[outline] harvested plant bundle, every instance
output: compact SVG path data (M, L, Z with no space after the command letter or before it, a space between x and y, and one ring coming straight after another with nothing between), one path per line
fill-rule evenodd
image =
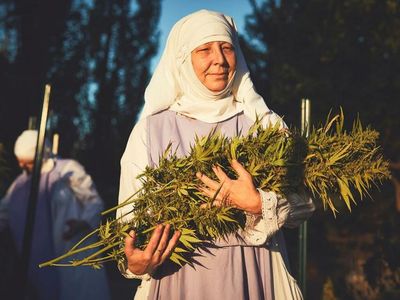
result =
M113 260L119 262L124 260L123 246L124 238L131 229L135 229L137 246L144 248L154 228L161 223L169 223L173 229L181 231L180 243L175 249L170 258L173 262L180 264L188 262L185 255L193 252L203 241L216 239L235 232L244 225L245 217L243 212L228 206L217 207L211 205L213 200L202 195L198 190L199 181L194 174L199 171L213 178L212 165L218 165L232 178L237 177L229 162L232 158L238 160L251 174L257 187L285 195L285 194L305 189L312 194L315 199L321 199L325 209L329 207L335 215L337 201L344 201L350 211L352 203L356 204L356 194L362 198L367 194L372 185L379 183L389 177L388 164L383 158L380 149L377 145L378 133L370 128L362 128L360 121L355 122L351 131L347 133L343 127L344 116L340 114L328 119L324 126L313 129L307 139L295 129L290 131L280 130L278 126L263 128L260 121L256 122L245 136L227 138L222 136L217 132L212 132L207 136L197 138L188 157L176 157L170 146L161 157L157 168L148 167L139 177L144 185L138 192L123 203L105 212L109 213L129 204L129 221L112 218L91 233L64 255L43 264L40 266L90 265L97 268L104 262ZM88 250L93 250L85 259L74 260L73 255ZM92 235L99 235L99 241L89 245L83 244ZM201 208L201 204L210 204L205 208ZM94 248L100 249L93 253Z

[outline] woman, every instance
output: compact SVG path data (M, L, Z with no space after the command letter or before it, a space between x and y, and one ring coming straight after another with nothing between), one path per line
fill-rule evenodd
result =
M147 165L156 166L160 155L170 142L181 156L188 154L195 136L205 135L215 128L226 136L244 135L257 117L262 115L265 126L279 122L284 127L282 120L266 106L263 100L254 90L238 41L238 36L232 19L220 13L202 10L185 17L176 23L169 36L165 50L145 93L145 106L140 120L133 129L121 162L120 202L129 197L141 186L136 177ZM119 268L126 277L143 279L135 299L301 299L301 294L294 279L288 274L282 257L286 257L282 236L279 230L282 226L296 226L310 216L314 208L311 200L294 195L286 199L271 192L259 190L254 186L251 176L236 160L231 163L239 176L237 180L231 180L218 166L213 169L219 181L214 181L203 174L197 173L198 178L205 184L201 192L211 197L223 181L223 187L214 203L219 206L223 200L246 212L247 219L246 227L238 236L232 235L226 240L220 240L197 255L195 267L187 265L179 268L166 261L179 239L179 231L168 240L169 225L159 225L155 230L146 249L142 251L134 247L135 233L127 237L125 243L126 262ZM128 208L118 211L118 216L127 215Z

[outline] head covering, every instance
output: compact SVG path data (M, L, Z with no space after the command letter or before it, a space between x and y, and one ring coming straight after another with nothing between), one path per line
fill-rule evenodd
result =
M25 130L17 139L15 143L14 150L15 156L20 160L33 161L35 157L36 147L38 134L37 130ZM50 146L48 140L45 140L44 158L48 158L50 154Z
M258 116L272 113L269 109L260 95L256 93L245 61L239 45L237 30L232 18L217 12L205 10L200 10L181 19L174 25L167 40L166 46L145 93L145 104L140 117L143 118L169 108L169 109L205 122L212 123L225 120L242 111L253 120ZM200 45L215 41L223 41L231 43L234 47L237 61L235 74L225 89L219 92L213 92L207 89L200 81L194 72L191 60L191 52Z

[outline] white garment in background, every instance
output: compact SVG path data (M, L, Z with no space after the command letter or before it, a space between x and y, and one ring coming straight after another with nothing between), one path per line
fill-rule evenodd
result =
M56 256L64 254L87 233L80 234L69 240L62 239L63 234L68 228L66 221L72 219L82 220L87 222L90 226L93 229L99 226L101 219L101 212L103 209L103 202L99 195L91 178L77 161L68 159L57 160L49 159L43 164L42 170L42 174L49 172L58 172L58 174L51 174L59 178L51 188L51 197L50 201L51 205L52 230ZM106 300L110 299L110 295L106 273L104 269L96 270L90 267L57 267L60 275L60 283L61 293L60 300L87 300L91 299L102 300ZM8 216L7 209L9 201L8 195L11 195L15 186L13 183L0 203L0 230L4 229L8 224ZM62 161L61 168L54 168L54 166ZM96 240L93 238L87 242L90 243ZM85 252L81 257L88 256Z

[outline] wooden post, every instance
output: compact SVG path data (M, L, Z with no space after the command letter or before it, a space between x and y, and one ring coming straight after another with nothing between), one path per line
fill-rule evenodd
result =
M299 284L303 294L304 299L306 299L306 276L307 254L307 220L300 226L299 231L299 252L298 250L299 256ZM302 99L301 104L301 133L307 138L310 132L311 116L311 104L309 99Z
M22 267L21 290L25 294L28 289L28 277L30 257L35 219L37 202L38 196L42 162L44 149L45 138L50 95L51 86L47 84L45 87L44 97L38 133L32 177L28 202L23 242L22 249Z

